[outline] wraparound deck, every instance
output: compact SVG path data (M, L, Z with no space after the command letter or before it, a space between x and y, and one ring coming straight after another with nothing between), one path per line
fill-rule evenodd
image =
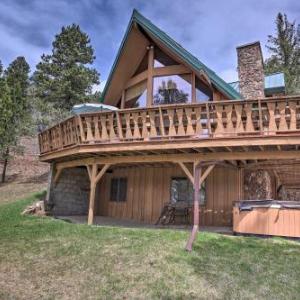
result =
M46 130L39 134L39 139L41 159L46 161L67 156L88 153L94 153L106 155L119 155L131 152L135 154L168 154L181 152L185 153L210 152L212 147L221 148L231 151L231 147L243 147L252 146L254 150L261 150L263 146L269 146L268 150L276 149L297 150L300 143L300 95L291 97L269 98L249 100L212 102L193 104L182 104L122 110L78 115L70 118Z

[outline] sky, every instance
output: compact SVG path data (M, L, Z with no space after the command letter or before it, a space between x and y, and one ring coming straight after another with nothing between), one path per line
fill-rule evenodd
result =
M269 53L265 46L269 34L275 34L275 19L278 12L286 13L289 19L299 24L300 20L300 0L294 0L181 0L106 0L0 0L0 59L5 67L18 56L24 56L30 65L33 72L43 53L47 54L51 53L52 45L55 34L60 33L61 27L74 23L79 24L82 30L89 35L94 49L96 58L93 65L100 73L101 86L96 88L102 90L112 65L133 10L135 8L189 51L220 76L227 82L236 81L237 77L236 67L237 63L236 52L236 46L255 41L261 41L264 58L268 57Z

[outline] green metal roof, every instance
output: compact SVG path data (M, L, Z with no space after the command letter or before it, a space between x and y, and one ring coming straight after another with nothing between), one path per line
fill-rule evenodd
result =
M111 70L109 76L102 94L101 102L104 100L106 92L119 59L121 52L131 28L135 22L144 29L144 30L152 35L175 53L192 68L199 71L203 70L209 78L214 85L221 91L231 99L241 99L241 95L232 87L222 79L214 72L210 69L194 56L185 49L184 48L156 26L149 20L142 15L135 9L134 9L129 23L125 34L122 41L115 60Z

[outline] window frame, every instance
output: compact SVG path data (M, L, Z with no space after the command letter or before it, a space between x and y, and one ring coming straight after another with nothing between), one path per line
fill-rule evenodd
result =
M115 202L120 203L127 202L128 181L127 177L112 177L110 183L110 195L109 200L110 198L110 202ZM123 187L120 185L124 184L124 186ZM123 193L122 190L122 189L124 189Z
M188 178L183 176L172 176L170 182L170 202L173 203L186 203L192 205L194 201L193 197L194 193L193 185L192 184ZM188 185L192 188L191 195L191 199L184 200L180 200L175 202L173 202L172 191L172 181L175 180L183 180L187 181ZM201 184L201 188L199 194L199 206L206 206L207 200L206 180ZM201 197L201 190L204 190L204 199L202 202Z

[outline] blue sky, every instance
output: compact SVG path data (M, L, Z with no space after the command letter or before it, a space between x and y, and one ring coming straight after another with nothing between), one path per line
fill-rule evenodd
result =
M113 62L133 9L137 9L154 23L227 81L233 81L237 79L236 68L236 46L257 40L261 41L264 56L267 57L268 53L265 47L268 34L274 33L275 26L274 22L276 15L279 11L286 13L290 20L300 21L300 0L228 0L224 1L208 0L169 0L154 0L150 1L132 0L113 0L109 1L101 0L0 0L0 59L5 67L16 57L22 55L27 59L33 72L42 54L50 52L54 35L59 32L62 26L74 23L79 24L84 31L88 33L95 51L96 58L94 66L101 74L102 87L105 82Z

